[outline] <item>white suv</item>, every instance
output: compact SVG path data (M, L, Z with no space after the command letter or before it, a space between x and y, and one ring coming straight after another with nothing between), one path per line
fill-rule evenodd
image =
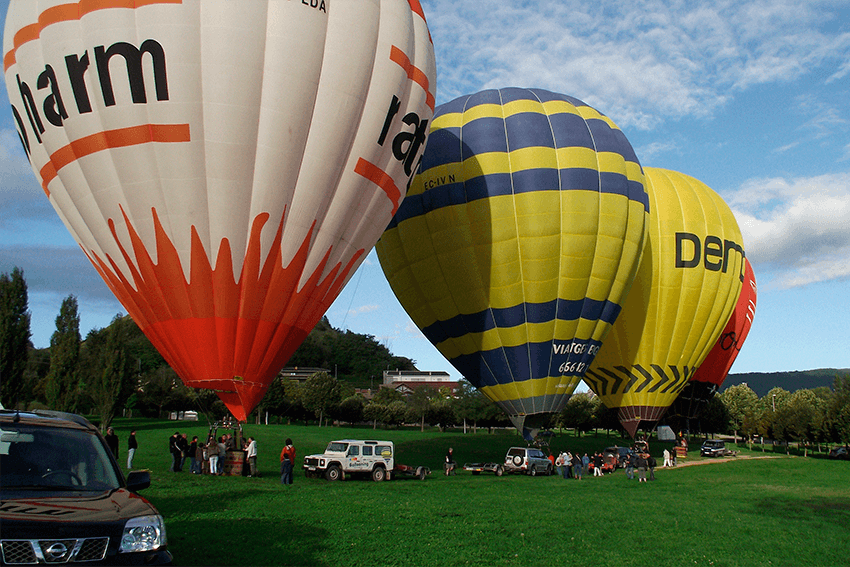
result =
M505 459L504 468L506 472L520 472L535 476L538 474L552 475L552 463L540 449L534 448L513 447L508 450Z
M358 473L370 474L373 480L380 481L387 480L395 467L394 456L394 444L390 441L359 440L345 439L330 442L323 454L309 455L305 457L303 467L307 477L323 476L330 481L340 480L345 474Z

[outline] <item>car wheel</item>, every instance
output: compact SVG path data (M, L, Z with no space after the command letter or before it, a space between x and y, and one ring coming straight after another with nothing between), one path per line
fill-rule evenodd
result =
M373 469L372 474L372 480L376 482L380 482L385 480L386 476L386 472L384 468L380 466L378 466Z
M417 470L417 475L420 480L425 480L427 475L426 472L425 467L420 466Z
M499 477L503 475L504 473L503 469L501 466L497 466L495 470L495 476Z
M530 465L530 467L529 472L530 476L535 477L537 474L537 470L535 466L534 465Z
M513 462L515 466L519 467L522 463L523 459L521 456L517 455L516 454L513 458Z
M341 477L341 471L338 465L331 465L327 470L325 474L326 481L338 481Z

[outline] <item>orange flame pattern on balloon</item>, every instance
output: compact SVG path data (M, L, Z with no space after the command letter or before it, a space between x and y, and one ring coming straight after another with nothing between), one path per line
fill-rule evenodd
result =
M261 265L260 234L270 215L264 213L254 219L244 263L238 282L234 281L232 258L229 243L223 239L213 268L193 226L190 283L184 276L177 250L163 229L156 210L152 210L157 245L156 264L125 214L135 261L117 236L113 219L109 221L113 236L132 272L132 282L124 276L110 257L102 258L92 251L84 251L110 288L149 339L189 387L214 389L237 420L247 420L246 410L255 407L270 386L270 380L285 363L332 303L352 268L365 251L359 250L346 266L337 265L320 281L330 250L301 288L296 289L306 261L313 230L309 232L289 265L283 267L280 243L285 222L281 219L269 256ZM222 343L236 348L219 348Z

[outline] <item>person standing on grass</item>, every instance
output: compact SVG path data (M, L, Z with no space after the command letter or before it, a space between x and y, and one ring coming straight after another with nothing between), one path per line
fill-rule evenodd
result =
M555 464L559 478L563 476L563 468L565 465L565 452L561 452L556 459Z
M118 436L114 432L113 427L107 427L107 433L105 437L107 444L117 461L118 456L119 446L119 440Z
M645 458L648 456L644 453L638 453L636 462L637 466L638 474L638 478L639 482L646 482L647 459Z
M584 474L589 474L590 458L586 452L581 458L581 461Z
M649 472L649 481L655 481L654 470L657 465L657 461L651 454L647 454L647 465Z
M582 462L580 457L578 453L572 455L573 477L578 480L581 480L582 476Z
M187 454L190 460L190 472L195 474L196 462L196 457L198 442L198 437L194 436L191 442L188 447Z
M281 467L281 484L288 485L293 485L293 469L296 452L291 439L287 438L280 457Z
M634 453L630 452L626 456L625 467L625 471L627 480L634 480L635 458Z
M218 475L219 446L214 436L210 436L207 446L207 454L209 459L210 467L210 475Z
M204 456L204 452L205 448L203 444L199 442L197 436L192 439L195 446L194 460L193 467L191 473L200 475L203 473L202 466L205 460Z
M138 444L136 436L136 430L132 430L128 438L128 451L127 468L132 469L134 457L136 451L138 447Z
M593 457L594 476L602 476L602 469L603 459L601 453L596 452Z
M169 452L171 456L172 460L171 466L169 470L172 472L179 472L179 468L180 452L177 446L177 440L180 436L179 432L174 432L176 433L169 438Z
M253 437L249 437L248 439L247 452L247 459L249 467L249 477L255 477L259 476L257 472L256 464L257 458L257 445L256 441Z

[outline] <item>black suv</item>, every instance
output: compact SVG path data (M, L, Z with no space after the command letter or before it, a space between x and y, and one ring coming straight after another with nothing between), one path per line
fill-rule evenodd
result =
M700 454L701 456L710 457L720 457L727 456L730 452L726 447L724 440L706 440L701 447Z
M28 412L0 409L0 552L0 561L5 565L56 564L114 565L171 564L172 556L167 550L165 526L162 518L152 504L135 492L151 485L149 471L133 471L125 478L98 430L84 418L73 414L40 410Z

